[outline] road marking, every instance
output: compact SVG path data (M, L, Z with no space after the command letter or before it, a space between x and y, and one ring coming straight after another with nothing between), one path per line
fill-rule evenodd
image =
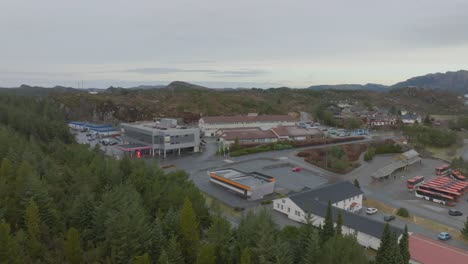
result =
M223 161L227 162L225 163L234 163L234 161L227 159Z
M287 157L279 157L276 159L281 160L286 160L289 158Z

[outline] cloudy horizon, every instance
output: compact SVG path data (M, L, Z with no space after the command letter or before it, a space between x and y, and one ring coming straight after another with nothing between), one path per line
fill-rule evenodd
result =
M189 82L213 88L234 87L256 87L263 88L284 86L302 88L314 85L352 83L360 84L373 83L391 85L409 78L430 73L468 69L468 35L464 33L468 27L468 1L450 0L377 1L373 0L333 1L300 0L295 1L259 0L222 1L216 0L190 1L153 1L147 0L125 1L107 0L95 1L87 0L75 1L45 0L41 1L19 0L5 0L0 3L0 31L2 38L0 45L0 87L14 87L24 84L50 87L57 85L77 87L83 82L84 87L101 88L112 86L129 87L133 86L167 84L176 80Z

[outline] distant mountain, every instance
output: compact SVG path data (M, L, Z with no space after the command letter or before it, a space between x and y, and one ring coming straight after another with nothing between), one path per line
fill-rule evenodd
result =
M138 85L140 86L132 87L127 88L127 89L138 90L145 90L160 89L166 87L166 85Z
M379 84L373 84L369 83L369 84L362 85L358 84L349 84L329 85L317 85L308 87L307 89L319 90L362 90L380 92L386 92L390 90L388 86L383 85Z
M172 82L162 89L173 90L206 90L204 91L211 90L211 89L206 87L193 84L185 82L179 81L175 81L173 82Z
M0 93L6 93L24 96L47 96L52 93L82 93L82 91L73 88L60 86L56 86L51 88L47 88L34 86L24 85L24 84L19 87L15 88L0 88Z
M403 82L400 82L390 87L393 88L398 88L413 87L429 89L434 89L447 91L452 92L458 94L468 94L468 71L464 70L453 72L439 73L429 74L425 75L411 78Z

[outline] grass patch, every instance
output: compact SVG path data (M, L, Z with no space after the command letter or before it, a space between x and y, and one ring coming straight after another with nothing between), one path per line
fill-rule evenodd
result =
M204 193L201 194L205 197L206 204L209 206L210 206L214 203L212 202L217 202L217 206L221 211L223 213L230 216L237 218L241 218L242 216L240 211L236 211L234 208L227 206L227 205Z
M365 198L367 199L363 200L363 205L367 207L377 208L378 210L387 214L394 214L395 210L396 212L395 208L389 206L381 202L377 201L373 199Z

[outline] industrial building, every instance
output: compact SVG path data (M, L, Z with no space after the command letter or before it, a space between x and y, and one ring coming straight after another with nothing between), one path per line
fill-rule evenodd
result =
M395 157L395 161L383 167L377 171L372 175L372 178L376 180L380 180L385 179L391 176L395 171L399 170L404 169L413 164L417 163L421 164L422 160L419 155L419 153L414 150L409 150Z
M227 168L208 172L208 174L212 183L219 185L232 191L241 196L250 200L255 200L262 199L266 195L270 194L274 192L275 184L275 178L261 173L255 172L246 173L241 171L229 168Z
M178 126L176 119L163 119L159 122L149 122L127 123L121 124L121 129L123 141L127 144L140 145L147 150L149 146L149 154L153 156L157 155L166 157L167 153L172 153L180 155L180 153L186 151L195 152L199 152L200 140L200 132L198 128L189 128L182 126Z
M384 227L384 223L356 214L362 207L363 192L351 183L346 181L292 195L288 197L273 200L273 209L287 215L289 219L302 223L307 223L308 218L314 226L319 226L323 225L327 209L327 204L329 200L332 204L333 220L335 223L339 212L341 212L343 221L342 234L355 234L357 239L358 243L367 248L371 248L377 250L380 245L380 240ZM400 236L403 232L400 228L391 227L392 231L394 231Z
M199 127L203 135L210 137L215 136L216 131L220 129L227 128L253 128L257 127L263 130L267 130L279 126L290 126L295 125L296 119L289 115L259 115L255 113L246 115L230 116L208 116L200 118L199 123Z
M220 129L214 134L225 144L232 144L237 139L241 143L268 143L275 142L283 140L298 141L302 141L309 140L315 138L320 138L325 137L323 133L320 129L314 128L304 128L296 126L280 126L265 130L263 130L260 128L230 128Z
M107 124L96 124L84 122L80 122L73 121L69 122L68 121L68 126L73 129L83 131L89 131L100 134L101 135L107 136L111 136L118 135L119 133L120 132L111 125Z

